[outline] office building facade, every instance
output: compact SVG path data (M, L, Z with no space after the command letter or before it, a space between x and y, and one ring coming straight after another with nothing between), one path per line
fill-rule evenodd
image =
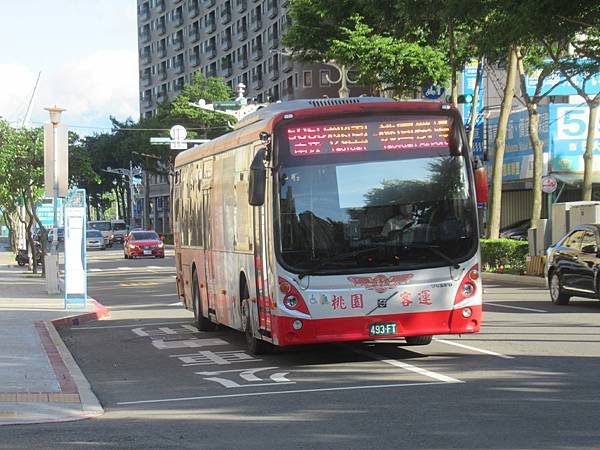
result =
M330 65L303 65L293 61L284 51L281 40L289 23L288 0L137 0L138 28L140 116L144 118L155 115L160 104L177 96L185 84L191 82L195 73L199 71L206 77L221 77L231 88L233 96L239 83L245 84L245 96L258 102L338 96L339 84L332 85L328 80L339 80L339 71ZM150 177L150 224L143 224L165 234L170 232L169 209L169 189L166 177ZM350 96L361 93L360 89L351 87Z
M334 80L340 77L336 69L326 65L300 65L285 54L281 41L289 22L288 11L288 0L138 0L138 30L140 113L143 118L155 114L161 102L173 99L199 70L205 77L221 77L230 85L233 95L238 84L243 83L246 87L246 96L259 102L328 96L337 98L339 85L330 85L327 76Z

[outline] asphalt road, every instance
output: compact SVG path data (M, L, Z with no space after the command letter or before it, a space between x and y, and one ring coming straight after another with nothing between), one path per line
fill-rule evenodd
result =
M546 290L524 287L486 286L483 331L476 335L438 337L429 347L407 347L402 340L383 343L338 344L287 349L272 355L252 357L246 353L242 335L226 328L207 333L194 330L191 313L183 309L175 295L174 260L171 252L164 260L147 259L123 260L119 248L91 254L89 285L90 295L111 308L112 319L63 330L61 334L107 412L101 418L69 423L0 428L0 448L171 448L244 449L248 448L301 449L549 449L600 448L600 432L597 422L600 410L600 302L576 299L567 307L552 306Z

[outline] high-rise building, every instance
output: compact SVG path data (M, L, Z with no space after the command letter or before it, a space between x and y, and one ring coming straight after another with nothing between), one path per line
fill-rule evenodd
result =
M156 113L160 104L177 96L184 84L191 82L197 70L207 77L221 77L230 85L233 95L239 82L246 86L245 97L260 102L305 98L338 97L339 84L332 85L328 80L338 80L341 76L337 69L327 64L305 65L292 61L281 44L281 39L288 24L288 0L137 0L138 30L140 117L150 117ZM143 223L144 227L153 228L162 233L170 233L168 180L163 176L148 174L142 187L142 198L137 202L142 207L145 188L149 191L149 223ZM364 91L356 87L349 95L358 95Z
M335 80L340 77L335 68L327 65L302 65L295 62L287 55L281 43L281 38L288 24L288 0L138 0L138 27L140 111L143 118L154 114L161 102L174 98L186 83L190 82L195 72L199 71L207 77L222 77L231 87L233 93L240 82L246 86L246 96L259 102L328 96L338 97L338 86L329 84L328 79Z

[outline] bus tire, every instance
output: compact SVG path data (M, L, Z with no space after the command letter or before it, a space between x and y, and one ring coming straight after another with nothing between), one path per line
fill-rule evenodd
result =
M423 335L421 336L411 336L405 337L406 343L411 346L428 345L432 342L433 336L431 335Z
M200 300L199 287L197 272L194 269L193 273L192 280L193 285L192 289L193 293L193 302L194 322L196 326L199 331L213 331L216 325L207 318L203 316L202 311Z
M253 329L251 321L250 306L250 302L248 298L244 298L242 301L242 318L247 348L250 354L254 355L258 355L270 353L273 351L273 347L270 343L255 337L253 333Z

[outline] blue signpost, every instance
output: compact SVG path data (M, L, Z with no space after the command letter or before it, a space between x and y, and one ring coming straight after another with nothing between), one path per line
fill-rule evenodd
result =
M69 198L66 198L64 208L65 229L64 250L64 301L66 310L78 310L85 309L87 305L87 266L86 243L86 208L85 201L86 199L85 190L81 189L76 189L70 192Z

